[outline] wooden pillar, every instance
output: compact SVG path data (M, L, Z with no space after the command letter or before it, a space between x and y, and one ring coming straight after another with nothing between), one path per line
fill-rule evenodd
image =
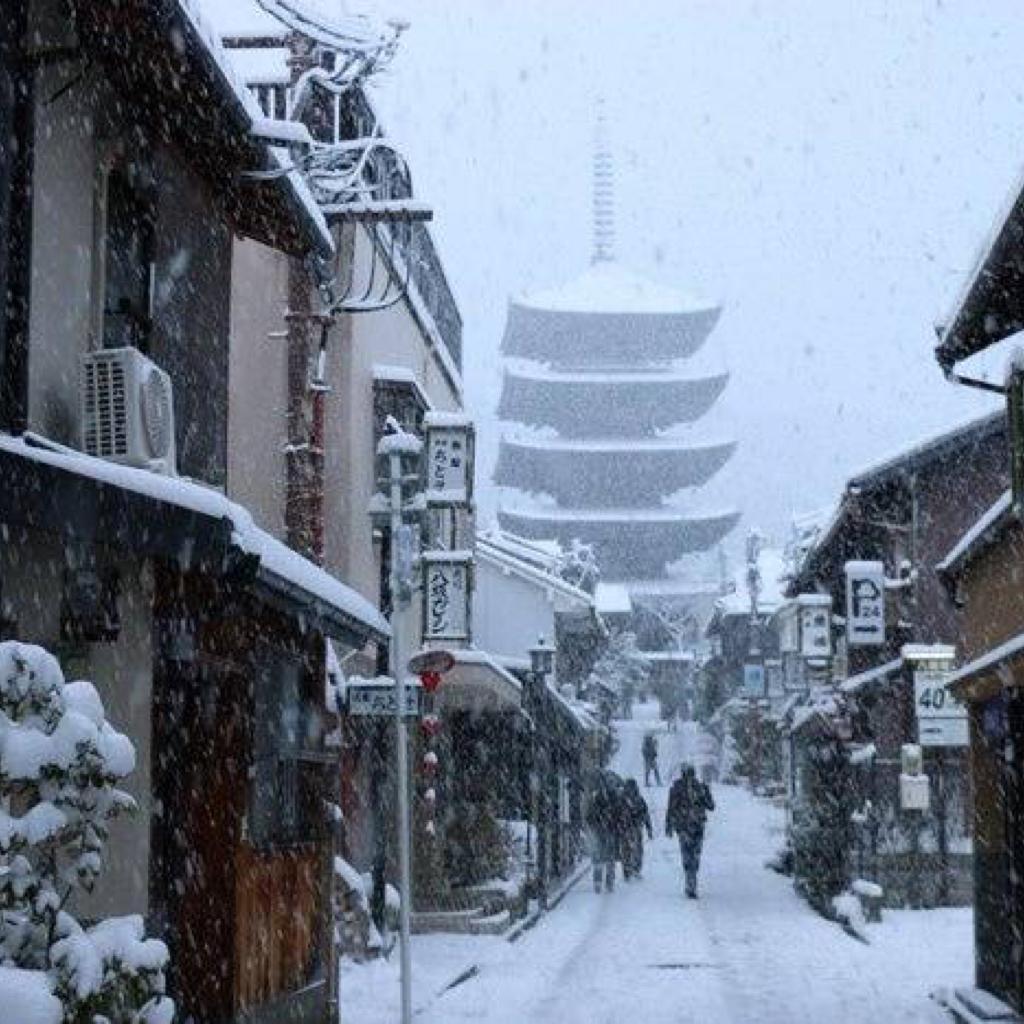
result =
M28 0L6 0L0 23L0 139L4 140L0 148L0 293L3 310L0 320L0 430L16 433L26 429L28 414L28 360L33 182L34 94L33 70L27 59Z

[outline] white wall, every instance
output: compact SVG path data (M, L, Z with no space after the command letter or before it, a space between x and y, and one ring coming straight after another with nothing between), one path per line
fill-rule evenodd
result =
M86 645L79 656L60 658L67 680L83 678L96 684L111 724L130 738L136 749L136 770L121 786L138 802L138 813L113 822L104 854L104 868L95 893L78 901L77 908L84 917L147 912L149 904L148 881L152 808L151 733L152 669L152 577L149 565L121 559L115 563L120 575L120 634L116 642ZM57 653L60 640L60 602L64 563L63 547L57 536L11 529L0 544L0 576L3 580L4 613L17 621L17 638Z
M555 641L555 607L545 588L478 557L476 568L476 588L473 599L474 646L495 656L522 659L529 658L529 649L536 645L541 635L549 644Z

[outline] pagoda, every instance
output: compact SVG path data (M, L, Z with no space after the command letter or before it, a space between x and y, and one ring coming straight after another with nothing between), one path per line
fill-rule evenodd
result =
M526 538L592 544L604 581L623 583L632 594L686 591L686 579L670 575L670 567L685 557L713 549L736 524L739 514L732 511L701 512L693 506L698 492L733 455L733 442L693 439L694 427L715 403L727 383L727 373L698 373L688 363L708 338L720 315L720 306L693 301L631 273L614 259L613 170L610 148L599 138L594 157L594 249L590 269L567 286L510 301L502 348L506 363L498 416L507 423L496 463L495 483L521 493L511 505L505 497L497 515L503 529Z

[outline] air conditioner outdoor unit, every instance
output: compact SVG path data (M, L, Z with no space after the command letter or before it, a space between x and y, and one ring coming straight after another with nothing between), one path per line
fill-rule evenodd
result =
M90 351L83 356L81 398L82 448L87 454L125 464L172 475L176 474L176 463L172 384L168 375L134 347Z

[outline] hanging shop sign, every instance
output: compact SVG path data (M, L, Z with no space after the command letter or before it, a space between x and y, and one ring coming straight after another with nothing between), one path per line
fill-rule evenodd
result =
M885 584L884 565L879 561L851 561L846 563L847 642L851 646L882 645L885 641Z
M397 687L390 677L379 677L371 680L350 678L346 684L347 708L349 716L370 716L393 717L396 709ZM403 692L403 714L409 717L417 717L420 713L420 700L421 688L418 680L413 677L407 677Z
M453 640L467 641L470 637L471 561L471 552L432 551L423 553L421 558L424 575L423 600L423 643Z
M914 673L915 712L917 716L919 741L921 746L938 747L966 747L968 743L968 719L966 707L955 699L947 687L950 671L939 669L917 669Z
M765 665L758 663L746 663L744 667L744 681L743 694L745 698L756 700L766 696L765 687Z
M462 506L469 505L472 499L474 435L471 421L462 415L432 412L425 415L424 422L426 441L426 495L428 504L435 505Z
M798 596L799 613L800 653L805 659L825 659L831 657L831 599L826 595L807 594Z

